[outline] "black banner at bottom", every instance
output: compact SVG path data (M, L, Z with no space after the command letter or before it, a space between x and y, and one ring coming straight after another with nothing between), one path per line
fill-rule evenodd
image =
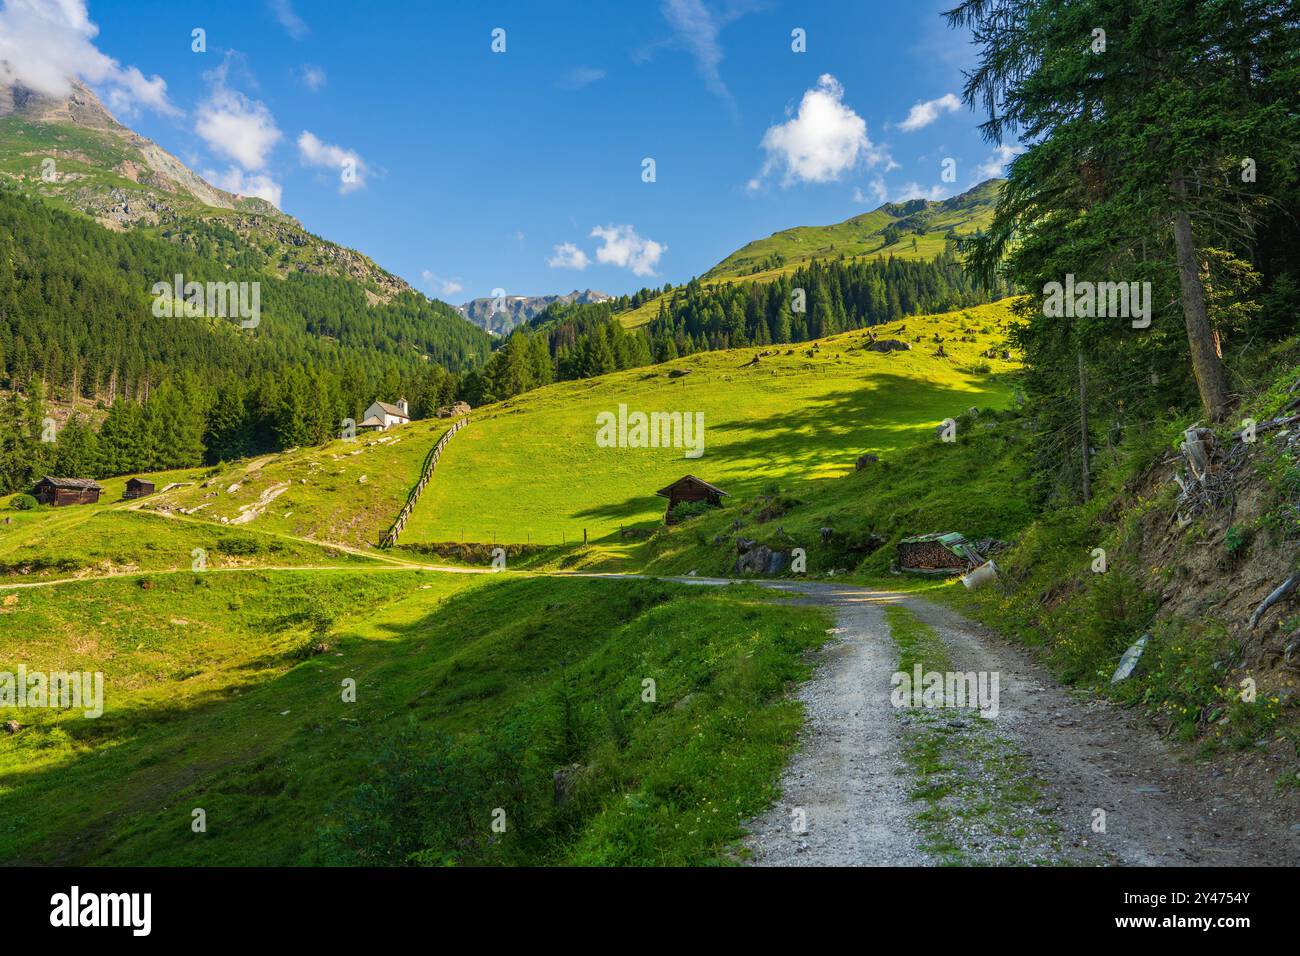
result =
M799 869L454 870L212 869L0 869L0 904L11 939L70 934L133 942L152 940L214 944L247 941L267 928L280 928L297 940L336 944L413 930L432 921L489 930L496 940L515 931L525 936L651 919L692 920L729 938L779 931L779 922L839 920L862 940L909 925L922 938L931 931L945 938L963 924L993 932L1047 931L1067 940L1113 937L1185 939L1195 934L1216 942L1267 938L1294 924L1294 869ZM963 940L994 939L981 933Z

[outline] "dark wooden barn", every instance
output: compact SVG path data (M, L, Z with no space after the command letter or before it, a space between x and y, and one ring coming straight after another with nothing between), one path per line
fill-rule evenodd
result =
M123 499L134 499L143 497L154 493L155 489L155 484L150 481L134 477L127 481L126 485L126 489L123 495Z
M721 497L728 496L728 493L703 480L688 474L655 493L669 500L664 521L669 524L674 523L672 512L677 505L684 503L704 501L716 507L721 507Z
M97 503L103 488L93 479L65 478L58 478L47 476L35 485L35 496L40 503L56 506L64 506Z

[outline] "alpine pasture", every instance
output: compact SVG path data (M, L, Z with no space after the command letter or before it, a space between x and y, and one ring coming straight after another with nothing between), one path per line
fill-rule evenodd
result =
M473 424L455 437L402 537L401 544L462 541L559 544L611 535L624 527L661 521L665 502L654 492L685 474L695 474L738 497L755 494L773 481L788 486L834 478L851 471L859 454L887 452L929 438L934 427L972 407L1003 407L1011 401L1011 388L999 374L1016 366L1001 356L1010 303L1002 302L943 315L914 317L870 330L880 339L898 338L912 346L909 351L879 352L867 349L869 333L862 329L813 342L697 354L670 363L581 381L561 383L473 412ZM704 454L690 459L683 448L599 447L596 441L598 414L618 414L620 404L629 412L704 412Z

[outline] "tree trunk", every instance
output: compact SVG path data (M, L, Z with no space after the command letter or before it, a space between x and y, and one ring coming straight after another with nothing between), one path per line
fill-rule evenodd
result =
M1089 432L1087 401L1086 373L1083 354L1080 349L1078 357L1080 409L1081 449L1081 479L1082 501L1086 504L1090 501L1091 495L1090 487Z
M1222 421L1229 411L1229 395L1225 371L1216 350L1214 336L1208 317L1198 258L1194 244L1191 224L1186 208L1187 190L1182 170L1176 170L1172 177L1173 189L1178 206L1174 214L1173 227L1183 308L1194 373L1205 410L1213 421Z

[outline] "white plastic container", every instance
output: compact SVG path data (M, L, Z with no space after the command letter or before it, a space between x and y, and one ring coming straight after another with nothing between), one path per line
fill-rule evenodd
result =
M974 590L996 581L998 576L998 571L994 562L989 560L969 572L960 579L967 589Z

